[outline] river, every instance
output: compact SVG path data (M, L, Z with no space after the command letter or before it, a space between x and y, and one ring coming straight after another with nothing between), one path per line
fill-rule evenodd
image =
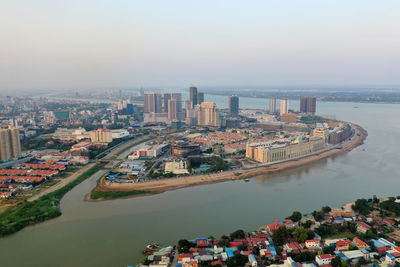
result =
M143 258L141 251L147 243L158 242L165 245L174 244L181 238L206 237L210 235L218 236L238 229L251 230L280 218L290 215L294 209L306 213L325 205L336 207L360 197L371 197L375 194L379 197L400 195L400 166L398 161L400 128L400 105L388 104L365 104L317 102L318 114L358 123L370 133L365 144L349 152L305 166L274 174L257 177L246 183L242 181L233 181L199 186L166 192L158 195L112 201L94 202L84 201L84 197L95 185L99 173L76 187L61 200L62 216L44 223L26 228L16 234L0 239L1 266L125 266L138 263ZM263 108L267 107L268 99L240 99L242 107ZM220 101L222 107L228 97L216 96L206 96L206 100ZM291 106L295 107L299 103L293 102Z

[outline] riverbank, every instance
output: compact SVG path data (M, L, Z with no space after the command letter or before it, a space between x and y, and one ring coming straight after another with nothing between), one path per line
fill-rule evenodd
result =
M27 201L19 204L15 207L9 209L0 215L0 236L5 236L16 232L29 225L35 224L60 216L61 214L59 203L62 197L73 188L80 183L101 169L103 165L95 164L66 185L33 201Z
M245 231L241 229L217 238L211 235L207 238L201 237L190 239L180 239L175 246L162 247L157 243L146 246L142 253L147 257L141 262L146 265L157 264L156 256L163 256L163 263L175 266L180 263L193 264L204 266L224 265L229 266L269 266L283 262L288 266L296 266L295 262L320 266L330 263L334 266L344 266L344 262L352 266L365 266L379 263L384 266L393 266L394 262L400 260L399 248L400 240L399 224L400 206L398 200L400 196L378 199L374 195L374 199L360 199L343 205L356 204L344 212L339 209L333 209L328 206L323 206L320 210L316 210L309 216L298 211L293 211L291 216L275 220L273 223L264 225L252 231ZM325 262L321 259L329 259L330 262ZM176 246L176 253L172 252ZM204 252L199 255L199 251Z
M116 184L118 183L107 183L104 178L101 179L98 185L94 190L97 191L109 192L128 191L150 191L154 194L186 187L220 182L250 178L259 175L274 173L312 163L332 156L350 151L363 143L367 136L367 131L358 125L352 124L351 125L355 133L351 138L342 144L325 151L300 158L277 163L272 163L267 165L261 166L250 167L246 169L236 170L231 170L220 173L214 173L181 177L177 178L165 179L140 183ZM140 194L134 194L132 197L143 196Z

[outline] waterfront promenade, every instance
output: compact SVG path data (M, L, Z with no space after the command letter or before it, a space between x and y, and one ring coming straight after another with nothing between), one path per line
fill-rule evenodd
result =
M168 190L172 190L191 186L234 180L249 178L259 175L279 172L288 169L297 167L339 154L347 152L362 144L367 136L367 132L361 127L352 123L351 126L355 133L350 139L338 145L330 147L324 150L316 152L312 154L297 158L278 162L261 164L257 164L238 170L232 170L216 173L188 176L177 178L163 179L139 183L129 183L123 184L113 183L111 184L102 179L96 190L109 191L125 191L138 190L151 191L154 193L160 193Z

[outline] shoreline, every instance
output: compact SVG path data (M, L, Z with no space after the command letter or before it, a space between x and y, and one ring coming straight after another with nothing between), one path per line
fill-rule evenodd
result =
M234 170L230 170L220 173L214 173L197 175L151 181L142 183L116 184L109 184L102 178L98 185L87 195L90 195L94 190L101 191L126 191L143 190L152 191L152 194L156 194L171 190L174 190L187 187L228 181L233 180L239 180L249 178L260 175L274 173L302 166L339 154L351 151L353 149L363 144L368 134L367 131L360 126L351 123L351 127L355 130L355 134L348 140L343 143L328 150L299 158L286 161L268 164L267 166L257 166L246 169ZM137 194L131 196L123 197L126 198L138 197L150 194ZM93 201L112 200L114 199L99 199L93 200L89 196L87 200ZM237 175L238 171L242 174Z

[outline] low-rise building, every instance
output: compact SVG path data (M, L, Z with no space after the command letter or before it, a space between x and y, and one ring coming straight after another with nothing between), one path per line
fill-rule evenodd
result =
M128 156L128 159L132 160L142 158L153 158L158 156L163 152L169 147L169 144L165 143L162 144L158 145L143 144L140 148L139 148L135 150L134 151L132 155Z
M357 231L361 233L365 233L372 228L371 227L371 226L363 222L357 222Z
M294 158L307 155L316 152L325 148L325 140L319 137L312 137L307 141L296 143L281 143L277 142L273 143L269 142L265 143L247 144L246 147L246 157L259 162L272 162Z
M321 255L317 255L315 258L315 262L316 260L317 264L321 266L322 265L326 265L330 264L332 260L336 257L335 255L325 254Z
M329 212L329 215L336 218L339 217L349 218L354 216L354 213L352 211L346 210L336 209L334 209Z
M111 130L111 135L112 139L116 139L123 138L129 136L129 134L128 130L124 129L118 129L114 130Z
M315 250L320 249L321 249L320 242L321 241L317 238L313 238L315 239L307 240L306 239L305 244L306 248Z
M365 249L367 248L367 244L363 241L356 237L353 240L353 244L359 248L360 249Z

